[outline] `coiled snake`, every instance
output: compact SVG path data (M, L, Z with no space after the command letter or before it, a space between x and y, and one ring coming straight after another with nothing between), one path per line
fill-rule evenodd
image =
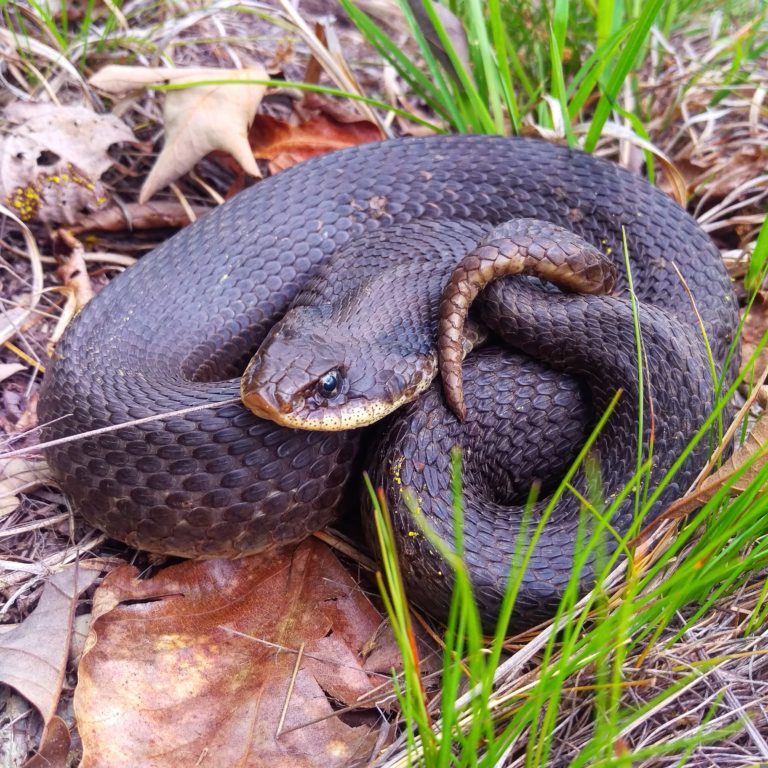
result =
M490 623L499 607L528 496L534 479L542 488L526 524L534 531L544 504L618 387L624 391L594 447L606 501L623 488L652 439L651 485L658 483L712 408L714 384L701 330L705 330L716 366L722 366L737 323L735 300L718 252L706 234L664 193L607 161L535 140L459 136L397 140L350 149L307 162L254 186L177 234L109 284L68 328L45 379L39 409L46 440L237 396L244 367L261 344L244 380L244 397L266 421L237 404L157 420L49 448L48 460L75 508L99 528L137 548L192 557L237 556L302 538L334 519L351 483L359 484L361 442L371 443L371 431L345 428L376 420L403 405L379 426L367 456L375 483L383 486L393 513L404 573L413 598L438 615L447 611L451 581L447 568L409 514L401 492L408 487L437 533L453 541L449 468L451 446L463 445L465 555L484 618ZM578 495L567 490L543 528L522 581L512 625L528 625L552 613L570 575L582 510ZM618 276L611 296L568 292L531 276L504 277L497 260L552 256L592 254ZM463 363L464 422L451 412L435 379L441 294L454 275L440 328L445 379L458 413L464 314L478 290L468 327L474 337L487 328L489 343ZM704 440L661 495L651 514L683 489L704 460ZM642 332L645 392L639 392L634 319ZM610 523L621 534L632 521L632 501L622 505ZM633 314L624 262L623 231L638 305ZM585 475L578 471L570 484L590 498ZM593 563L588 558L580 578L589 585ZM643 407L643 444L638 446L639 404ZM607 533L603 551L612 551L616 541ZM598 527L587 512L586 535Z

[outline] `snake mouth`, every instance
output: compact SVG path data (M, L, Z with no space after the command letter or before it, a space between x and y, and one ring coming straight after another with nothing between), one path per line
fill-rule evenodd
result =
M302 397L293 409L289 403L287 410L277 407L260 393L242 394L243 404L256 416L287 428L309 431L344 431L368 426L392 412L400 403L392 404L377 402L356 403L352 401L340 406L319 408L309 408Z
M343 403L327 404L319 406L310 398L298 397L289 402L282 403L263 390L259 392L241 390L241 398L245 407L258 417L287 428L308 431L344 431L366 427L380 420L417 396L431 383L428 379L417 389L391 401L360 399L350 399Z
M245 407L258 417L278 423L282 423L285 417L290 415L292 408L291 403L286 402L282 403L276 398L270 397L259 392L253 391L247 391L241 385L241 398Z
M326 355L311 374L307 374L308 365L297 365L295 361L287 366L277 365L273 362L267 367L263 354L257 353L242 376L240 388L241 399L245 407L258 417L290 429L309 431L345 431L366 427L375 423L416 398L428 388L435 376L437 366L435 353L419 357L408 376L390 365L382 366L368 375L350 374L348 366L338 362L339 356ZM326 380L332 376L330 392ZM363 384L356 388L362 378Z

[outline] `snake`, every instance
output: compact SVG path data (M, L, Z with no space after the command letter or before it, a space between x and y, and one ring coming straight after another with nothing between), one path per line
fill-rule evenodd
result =
M366 534L374 540L371 499L360 483L365 468L389 511L408 597L438 619L448 616L455 579L449 552L459 546L484 624L497 620L512 577L517 591L508 626L521 629L551 617L570 587L580 593L592 586L601 563L638 524L636 498L650 498L643 523L654 519L669 501L682 493L706 460L707 439L688 445L701 431L732 368L738 305L717 248L693 218L660 189L608 160L534 138L448 135L382 141L319 156L253 185L174 235L110 282L74 319L58 344L42 385L38 409L48 462L72 506L92 524L133 548L190 558L240 557L299 541L338 518L345 509L360 509ZM456 513L456 447L460 452L461 520Z

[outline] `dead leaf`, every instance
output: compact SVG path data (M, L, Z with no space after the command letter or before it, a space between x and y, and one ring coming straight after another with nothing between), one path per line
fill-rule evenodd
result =
M276 173L317 155L347 147L380 140L384 138L376 125L367 121L347 122L343 123L323 114L298 125L293 125L279 121L269 116L260 115L255 118L250 131L251 148L255 157L269 160L270 173Z
M362 665L361 651L382 620L353 580L324 545L311 539L294 549L233 561L186 562L166 569L150 580L138 580L136 570L127 566L109 573L94 598L92 630L80 666L74 705L84 749L83 768L143 765L157 767L201 764L205 755L215 755L215 765L266 766L273 768L340 768L370 758L377 716L366 726L350 726L334 715L333 703L352 704L375 688Z
M59 267L57 271L63 284L74 296L78 313L93 297L94 291L88 273L87 266L84 259L84 249L81 243L68 233L64 235L65 242L72 248L71 253Z
M742 360L745 361L749 359L768 332L768 296L762 292L758 292L756 298L745 319L742 334ZM764 370L768 364L768 348L764 347L758 355L755 365L755 372ZM750 384L748 379L746 384Z
M211 85L196 85L166 92L164 106L165 142L162 150L140 193L139 202L144 203L158 191L194 167L197 162L214 150L221 150L231 154L248 174L258 177L260 173L248 146L248 129L265 91L265 86L248 83L230 83ZM96 73L89 81L93 86L114 94L121 94L130 90L152 84L191 84L203 81L240 81L269 79L263 66L248 69L180 68L152 68L108 66Z
M36 428L38 424L37 411L39 396L39 392L35 391L30 393L23 401L25 404L23 409L18 418L13 426L13 432L20 435Z
M688 145L674 159L674 166L682 177L689 197L698 196L705 192L708 199L714 201L721 200L742 186L752 181L763 173L767 160L765 147L758 144L743 143L738 146L731 146L715 140L700 147L695 142ZM658 183L661 188L669 192L674 180L670 178L667 167L663 167Z
M0 461L0 518L15 510L20 502L17 494L51 482L53 478L47 463L44 459L29 457L16 457Z
M100 115L83 106L15 102L4 109L4 116L7 124L0 142L0 195L23 221L36 218L45 223L74 223L81 212L96 210L108 200L108 193L98 179L114 163L107 151L114 143L135 141L131 130L114 115Z
M344 124L361 122L360 113L345 103L324 94L307 91L302 96L294 105L294 112L303 123L320 114L327 116L332 120Z
M733 492L743 492L756 477L768 459L768 419L762 417L747 435L744 444L734 451L730 459L723 464L719 470L702 483L699 493L705 493L707 499L726 482L730 480L742 467L751 461L751 464L738 479L730 485Z
M31 758L24 763L22 768L66 768L69 764L68 759L71 740L68 726L60 717L54 716L45 726L41 739L41 743Z
M664 517L673 517L684 516L701 506L712 497L728 482L729 492L736 493L743 492L756 477L768 460L768 419L763 416L755 425L744 442L720 468L717 472L711 475L696 489L671 505L664 513ZM750 465L737 480L733 481L733 476L751 460Z
M687 203L687 197L686 186L683 178L669 157L657 146L650 141L638 134L630 126L608 120L603 127L603 135L612 137L628 143L638 149L650 152L664 170L666 175L667 185L664 189L681 207L685 207ZM554 100L553 104L559 106L559 102Z
M26 369L25 364L15 363L4 363L0 365L0 382L4 381L17 373Z
M65 673L77 597L94 582L99 572L72 566L56 573L45 584L37 607L23 623L0 636L0 682L12 687L34 705L40 712L46 725L54 717Z

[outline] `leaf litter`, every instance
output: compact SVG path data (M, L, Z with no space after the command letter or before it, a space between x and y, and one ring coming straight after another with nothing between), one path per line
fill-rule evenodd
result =
M14 102L5 107L3 113L6 129L0 140L0 198L25 221L37 219L45 223L59 223L74 224L83 212L93 212L104 206L108 200L108 192L99 179L114 163L107 151L114 144L136 141L129 127L113 114L98 114L82 105L59 105L36 102Z
M126 565L109 573L94 597L94 620L79 671L75 708L84 750L83 767L131 765L173 766L207 764L206 754L218 765L340 768L369 762L382 717L376 709L390 694L388 674L368 669L363 652L376 637L379 643L395 643L392 634L378 635L382 619L345 569L325 545L311 539L294 548L234 561L186 562L166 568L151 579L139 580L137 570ZM361 707L369 716L352 726L333 713L340 706Z
M246 173L256 178L261 175L248 144L248 130L266 89L263 85L249 81L268 80L266 69L256 66L247 69L181 68L150 68L109 65L90 78L91 85L113 95L122 95L139 87L150 85L187 86L166 91L163 112L165 139L162 151L141 189L138 202L144 203L160 190L194 167L197 162L213 151L220 150L232 155Z
M275 174L314 156L352 146L384 139L377 125L367 121L342 122L328 115L320 113L301 123L295 124L280 121L268 115L257 115L249 132L251 149L255 157L268 160L270 173Z
M55 759L57 765L63 765L69 750L69 733L67 725L55 714L62 690L74 625L75 610L79 595L91 586L99 572L72 565L47 578L37 605L30 615L18 626L0 635L0 682L12 687L33 704L43 718L44 728L38 753L47 757L48 765Z

